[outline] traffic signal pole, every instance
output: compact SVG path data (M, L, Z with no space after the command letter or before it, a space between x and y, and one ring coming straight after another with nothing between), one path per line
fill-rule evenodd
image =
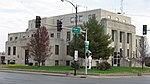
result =
M63 3L65 1L70 3L75 9L76 10L75 15L75 26L77 29L77 10L78 6L73 4L73 3L67 0L61 0ZM74 37L75 41L74 42L74 46L75 44L74 49L74 55L77 53L75 53L77 50L77 41L76 43L77 38L77 34L75 32ZM75 66L74 69L74 76L76 76L76 69L77 65L76 67L77 63L77 60L74 59ZM75 58L75 57L74 56L74 58Z

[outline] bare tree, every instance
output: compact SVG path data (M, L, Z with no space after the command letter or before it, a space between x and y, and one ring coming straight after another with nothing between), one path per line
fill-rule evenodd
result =
M33 61L37 61L38 62L38 66L40 66L41 62L43 64L48 57L52 54L51 52L51 48L49 39L49 35L47 30L46 27L42 27L38 29L37 29L36 33L31 38L29 42L30 43L27 43L29 50L29 55L35 60Z
M145 58L149 56L150 54L149 47L146 37L142 36L140 42L139 48L139 52L141 56L142 70L144 66L144 64Z

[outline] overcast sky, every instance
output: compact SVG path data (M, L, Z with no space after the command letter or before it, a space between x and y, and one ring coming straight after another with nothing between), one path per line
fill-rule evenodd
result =
M8 33L23 32L27 29L28 25L28 20L35 19L35 16L47 17L60 15L75 12L73 7L72 9L72 5L66 2L61 2L61 0L0 0L0 52L5 51L5 42L7 41ZM125 14L124 15L131 17L132 21L132 24L136 26L136 34L138 35L142 35L142 25L146 24L147 26L148 24L148 30L150 26L150 0L124 0L123 3L123 10ZM100 8L114 12L120 12L121 2L121 0L69 0L72 2L76 5L76 4L79 5L87 6L88 10L96 9ZM84 11L87 10L83 7L79 7L78 10L80 11ZM146 35L149 36L150 36L150 34Z

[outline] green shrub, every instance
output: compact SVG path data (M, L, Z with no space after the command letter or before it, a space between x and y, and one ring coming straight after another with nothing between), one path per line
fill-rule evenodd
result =
M32 66L33 66L33 63L31 62L27 65Z
M76 62L71 62L71 66L74 70L76 66L76 69L80 69L78 68L80 67L78 62L74 63Z
M106 61L99 63L97 67L98 69L102 70L106 70L111 68L111 65Z
M10 64L14 64L16 63L12 61L11 63L10 61Z

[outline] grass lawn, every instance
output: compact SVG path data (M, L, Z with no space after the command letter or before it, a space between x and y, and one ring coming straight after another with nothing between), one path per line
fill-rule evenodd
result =
M98 74L99 73L104 74L119 73L131 73L146 72L150 72L150 68L147 68L141 69L141 67L135 67L137 68L133 67L132 68L128 67L112 67L111 69L107 70L100 70L96 69L88 70L88 73L97 73ZM2 68L18 69L25 69L40 70L53 71L68 72L73 72L73 69L69 66L40 66L42 67L34 66L28 66L18 65L15 65L11 66L6 66ZM86 69L80 69L76 71L79 72L83 72L84 74L85 70Z

